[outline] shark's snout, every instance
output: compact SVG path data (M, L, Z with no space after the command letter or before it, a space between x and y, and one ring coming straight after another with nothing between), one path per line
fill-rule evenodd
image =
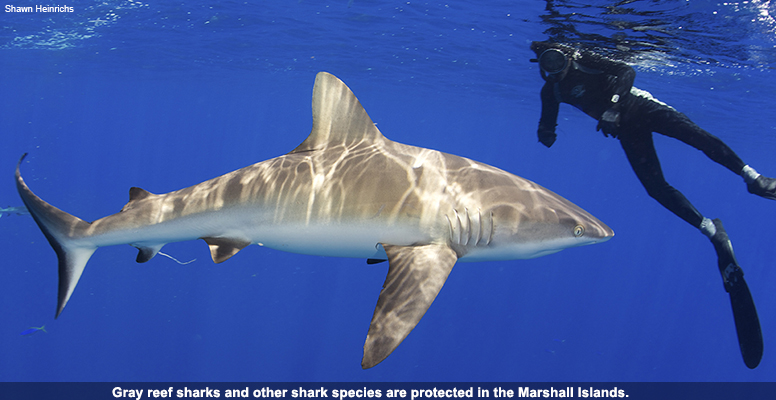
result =
M587 239L592 240L592 243L599 243L604 242L608 240L614 236L614 231L607 225L601 221L596 218L591 216L585 225L586 225L584 235Z
M567 208L563 210L556 210L560 218L559 224L559 228L567 232L558 231L566 239L561 238L557 243L565 244L565 247L574 247L605 242L614 236L614 231L607 225L589 213L568 202Z

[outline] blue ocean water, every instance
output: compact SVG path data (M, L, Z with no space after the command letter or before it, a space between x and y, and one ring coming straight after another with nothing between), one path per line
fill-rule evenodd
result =
M631 63L638 73L636 83L724 140L748 163L766 175L776 177L776 121L771 108L776 96L776 1L452 1L444 2L360 0L269 2L190 2L165 5L125 0L71 2L72 13L3 12L0 21L0 170L7 176L0 187L0 207L21 205L11 176L20 155L29 152L22 171L32 190L57 207L89 221L117 212L128 200L128 187L138 186L155 193L176 190L294 149L309 133L311 85L318 70L332 72L349 85L383 133L390 139L472 158L531 179L568 198L611 226L617 235L608 242L530 260L458 264L426 316L391 356L371 370L361 370L362 347L387 266L358 260L297 255L251 245L223 264L213 265L204 242L172 243L162 250L190 264L180 265L162 256L142 265L135 263L136 249L126 245L96 251L61 317L55 320L57 258L29 215L5 215L0 219L3 259L0 282L0 381L772 381L776 375L776 266L774 262L776 203L748 194L742 180L687 146L656 134L656 145L667 179L709 217L723 219L757 305L766 349L760 367L749 371L741 361L729 301L721 283L712 246L704 236L649 198L634 176L617 141L595 132L596 122L569 106L561 106L557 142L550 150L536 142L541 80L528 46L532 40L554 39L595 47ZM21 337L23 330L44 325L47 331Z

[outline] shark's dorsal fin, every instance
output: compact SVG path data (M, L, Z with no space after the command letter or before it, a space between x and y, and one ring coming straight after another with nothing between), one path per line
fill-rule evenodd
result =
M362 361L362 369L370 368L382 361L403 341L424 315L441 289L458 258L457 253L447 244L434 244L418 246L396 246L383 244L389 263L389 270L377 303L364 346L364 353Z
M370 143L384 138L351 90L338 78L326 72L321 72L317 74L313 90L312 103L313 125L311 133L306 140L290 153L297 153L323 149L327 147L339 145L351 146L360 142L366 142Z

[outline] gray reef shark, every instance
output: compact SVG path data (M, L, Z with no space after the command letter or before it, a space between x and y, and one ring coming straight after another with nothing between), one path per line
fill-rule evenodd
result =
M288 252L324 256L365 258L371 263L387 260L390 266L365 341L362 368L371 368L383 360L398 346L421 319L437 295L457 261L476 261L525 259L550 254L566 248L606 241L615 234L608 226L564 198L532 182L486 164L453 155L390 141L380 132L349 88L335 76L321 71L316 78L312 96L313 124L310 136L291 152L168 194L154 194L136 187L129 189L129 201L120 212L89 223L52 206L35 195L23 181L17 164L15 179L21 199L57 254L59 278L57 318L67 303L91 255L98 247L129 244L139 249L137 262L149 262L166 243L202 239L208 244L214 263L221 263L252 243Z

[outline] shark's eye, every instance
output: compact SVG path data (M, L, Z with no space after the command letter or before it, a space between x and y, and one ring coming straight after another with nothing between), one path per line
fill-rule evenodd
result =
M573 230L573 233L575 237L580 237L584 235L585 230L583 226L581 225L576 225Z

